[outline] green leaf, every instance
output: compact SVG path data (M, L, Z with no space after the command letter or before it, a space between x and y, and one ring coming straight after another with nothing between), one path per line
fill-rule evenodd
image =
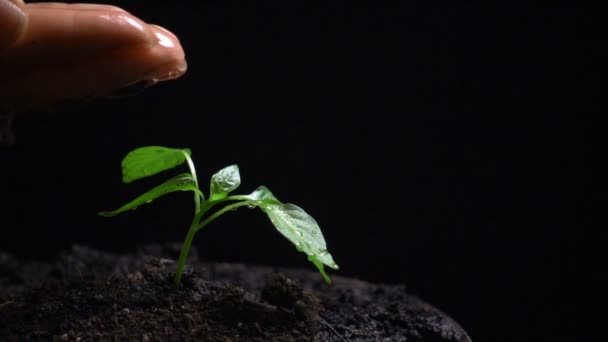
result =
M239 170L237 165L232 165L222 169L212 176L211 180L210 189L210 201L218 200L226 197L231 191L235 190L239 186L241 181L240 176Z
M122 168L123 182L129 183L135 180L150 176L175 167L185 162L191 153L189 149L176 149L159 146L148 146L133 150L126 155L121 164Z
M202 196L201 192L198 188L196 182L190 174L184 173L172 178L171 179L156 187L141 195L135 199L116 210L108 212L100 212L99 215L105 217L112 217L129 210L133 210L143 204L152 202L155 199L175 191L193 191Z
M298 250L307 254L309 260L317 267L319 271L328 283L331 281L325 272L323 265L326 265L334 269L340 268L334 261L331 255L327 250L326 243L319 226L315 220L301 208L292 204L263 204L259 206L268 215L271 221L279 232L294 244Z
M251 194L243 196L242 195L243 199L253 200L262 202L266 204L281 204L281 203L272 193L266 186L260 186L255 190L251 193Z

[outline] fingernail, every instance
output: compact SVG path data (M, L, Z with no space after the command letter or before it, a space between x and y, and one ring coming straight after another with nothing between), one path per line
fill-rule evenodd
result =
M146 74L146 79L152 79L158 81L164 81L178 78L186 72L187 68L187 64L185 60L184 52L178 38L171 32L160 26L151 24L149 25L151 33L157 38L157 44L155 47L157 56L161 56L164 61L161 65L150 72Z
M154 33L158 39L158 43L163 46L169 48L173 48L179 45L179 41L177 37L173 33L166 29L162 27L157 25L151 24L150 26L154 28Z
M131 16L127 12L113 11L111 12L107 12L99 15L99 17L112 22L119 25L126 25L134 28L142 32L147 32L145 23L138 21L138 19Z
M150 72L147 76L151 79L155 81L166 81L170 80L175 79L181 76L186 72L187 68L187 64L184 60L181 63L173 65L164 69L160 69L154 72Z

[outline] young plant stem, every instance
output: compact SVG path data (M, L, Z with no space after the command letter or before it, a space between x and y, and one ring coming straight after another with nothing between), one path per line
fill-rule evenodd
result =
M185 157L192 177L197 187L199 187L196 171L194 164L191 158L188 154L184 152ZM205 197L201 198L202 194L202 192L199 196L199 194L195 192L194 194L195 206L195 216L198 215L201 210L201 201L205 202Z
M203 202L202 206L198 208L198 210L193 219L184 242L179 258L174 281L175 286L179 288L181 285L181 281L186 262L195 234L200 230L220 216L225 213L243 206L251 205L255 201L249 200L243 200L240 202L228 205L212 214L201 222L202 216L214 205L225 200L230 200L234 199L229 197L222 200L213 202Z
M174 283L177 288L181 287L181 281L185 265L196 230L196 217L191 224L179 256L178 264L174 280Z
M205 199L202 194L195 193L194 192L195 208L195 214L190 226L179 257L177 269L174 280L175 286L179 288L181 285L181 280L187 257L195 234L197 230L196 226L202 216L209 208L201 208L201 202L205 203ZM193 161L187 153L184 153L192 177L197 187L199 187L196 171Z

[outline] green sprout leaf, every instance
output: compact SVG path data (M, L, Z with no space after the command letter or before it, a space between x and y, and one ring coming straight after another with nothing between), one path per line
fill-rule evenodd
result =
M330 283L330 279L325 272L323 265L326 265L334 269L340 269L334 261L331 255L327 250L326 243L319 226L315 220L301 208L292 204L271 204L269 205L261 205L262 210L268 215L271 221L278 231L295 245L298 250L307 254L309 259L318 269L323 276L326 282Z
M177 176L152 189L116 210L108 212L100 212L99 215L106 217L112 217L129 210L133 210L143 204L152 202L155 199L175 191L193 191L202 196L193 177L188 172Z
M128 153L122 161L123 183L129 183L135 180L147 177L175 167L185 162L191 153L189 149L177 149L158 146L149 146L136 149Z
M241 182L239 170L237 165L232 165L222 169L212 176L211 180L210 189L210 201L218 200L226 197L231 191L235 190L239 186Z
M245 199L257 201L263 202L260 204L281 204L281 203L272 193L266 186L259 186L257 189L250 194L242 197Z

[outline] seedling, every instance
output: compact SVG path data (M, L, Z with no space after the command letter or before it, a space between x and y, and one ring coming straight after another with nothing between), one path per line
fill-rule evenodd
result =
M189 149L176 149L158 146L149 146L136 149L128 153L122 161L122 183L129 183L176 167L187 162L190 173L182 173L153 188L121 207L113 211L98 213L102 216L111 217L136 208L174 191L193 191L195 207L194 215L180 254L174 281L176 286L180 288L182 275L195 234L224 213L241 207L260 208L268 217L277 230L286 238L294 244L297 250L307 254L308 258L317 268L327 283L331 282L324 269L324 265L337 270L338 266L326 248L326 243L317 222L301 208L293 204L280 202L266 186L261 186L248 195L230 195L241 183L238 165L231 165L219 171L211 177L209 195L207 199L201 190ZM209 211L220 204L224 205L219 210Z

